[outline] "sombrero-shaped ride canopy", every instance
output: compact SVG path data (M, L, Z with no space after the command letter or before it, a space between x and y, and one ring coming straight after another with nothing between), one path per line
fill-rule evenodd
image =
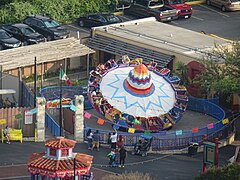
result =
M110 113L109 109L113 108L118 111L119 111L121 115L126 114L138 119L141 118L149 121L157 117L158 119L163 121L167 121L172 125L174 120L170 116L169 112L172 112L175 105L180 103L177 100L177 96L176 89L173 85L169 78L169 73L165 74L161 74L161 71L157 71L151 67L144 64L135 64L130 66L126 65L121 65L104 69L103 65L99 75L98 80L95 80L97 85L95 89L94 88L90 90L94 106L99 112L103 114ZM169 118L171 118L170 122L169 122ZM144 128L148 128L145 125ZM166 114L168 118L166 118Z

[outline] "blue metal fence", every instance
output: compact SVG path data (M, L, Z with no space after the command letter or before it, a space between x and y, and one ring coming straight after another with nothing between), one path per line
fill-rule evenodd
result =
M229 117L230 123L224 126L221 121L224 119L225 115L224 111L218 106L214 103L205 99L201 99L190 97L189 100L188 109L200 112L214 117L219 121L214 124L214 126L212 129L208 129L207 126L203 128L199 128L198 133L193 133L192 130L183 130L182 135L178 136L176 135L176 131L162 131L158 133L152 133L151 136L153 136L152 149L154 151L166 150L173 149L179 149L184 148L188 146L190 142L196 142L201 143L203 142L203 138L205 134L211 139L218 137L220 140L225 138L232 134L234 130L234 121L237 116ZM124 136L124 144L127 146L132 146L138 141L140 137L143 133L136 133L132 134L121 132L118 133ZM101 143L108 143L108 135L111 131L103 130L99 130L101 135ZM85 127L85 134L89 128ZM91 129L94 131L96 129ZM217 104L217 100L216 101Z
M48 113L46 111L45 116L45 127L49 128L50 129L53 136L60 136L60 127Z

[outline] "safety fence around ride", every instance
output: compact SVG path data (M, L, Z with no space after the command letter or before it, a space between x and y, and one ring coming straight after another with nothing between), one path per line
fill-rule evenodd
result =
M197 131L193 132L193 130L180 130L182 133L178 133L179 130L175 131L161 131L157 133L152 133L149 135L153 136L152 147L152 151L171 150L180 149L188 147L191 142L197 142L201 144L203 140L205 133L209 138L209 140L213 139L217 137L220 140L224 139L230 136L234 131L234 122L239 115L232 116L224 119L225 115L224 111L220 107L216 105L218 101L216 98L214 103L210 101L205 99L201 99L190 97L189 100L190 102L188 106L190 110L197 111L211 116L216 118L219 122L209 124L202 128L197 128L196 127ZM124 138L124 142L125 146L133 146L139 139L145 133L136 133L132 134L124 132L119 132ZM99 130L101 135L101 142L107 144L110 131ZM88 127L85 128L85 134L88 129ZM94 131L96 129L91 129Z
M151 134L153 138L152 144L151 145L152 151L156 151L173 150L181 150L187 148L191 142L197 142L200 146L203 142L204 135L204 131L200 132L202 133L195 134L185 131L184 130L183 136L179 137L174 133L169 132L169 134L166 134L162 132ZM235 131L234 126L235 121L240 117L239 113L238 115L233 116L228 118L230 122L220 128L217 127L215 131L210 133L206 134L208 138L209 141L213 141L216 137L220 140L222 140L231 136L234 132ZM143 133L136 133L132 134L124 132L118 132L118 135L123 135L124 145L128 147L132 147L141 139L141 135L143 135ZM100 134L100 142L104 144L108 144L109 134L112 131L104 130L99 130ZM84 136L86 139L86 134L89 128L85 128L85 136ZM96 131L96 129L91 129L92 131Z

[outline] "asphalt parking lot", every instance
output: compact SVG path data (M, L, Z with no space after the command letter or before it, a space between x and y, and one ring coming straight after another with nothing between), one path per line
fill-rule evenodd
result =
M170 22L169 24L173 25L198 32L204 31L207 34L214 34L220 37L232 40L239 40L240 38L240 11L234 12L221 12L221 10L217 8L203 4L198 4L200 5L193 5L193 14L191 18L187 19L180 19ZM90 30L86 28L81 28L76 24L78 23L66 25L71 32L71 36L77 37L77 31L79 31L79 34L80 38L84 38L90 36ZM121 15L120 17L123 21L127 21L136 19L136 17L131 16Z

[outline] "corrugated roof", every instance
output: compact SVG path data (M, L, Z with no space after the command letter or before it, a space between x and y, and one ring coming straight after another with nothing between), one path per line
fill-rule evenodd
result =
M80 44L80 41L75 38L66 38L68 39L64 39L48 42L32 45L11 49L0 51L0 65L2 65L3 69L4 70L8 70L15 69L19 67L23 67L27 66L34 65L34 59L36 56L37 60L37 64L39 64L45 62L51 62L73 57L86 56L84 55L95 53L95 51L86 46L82 44Z
M99 35L95 35L93 38L89 39L89 41L87 45L91 48L113 54L121 56L126 55L128 55L130 59L141 58L143 59L145 63L152 61L153 59L158 63L158 67L161 68L165 67L169 63L176 57L169 55L145 48L144 48L128 43L114 39Z

